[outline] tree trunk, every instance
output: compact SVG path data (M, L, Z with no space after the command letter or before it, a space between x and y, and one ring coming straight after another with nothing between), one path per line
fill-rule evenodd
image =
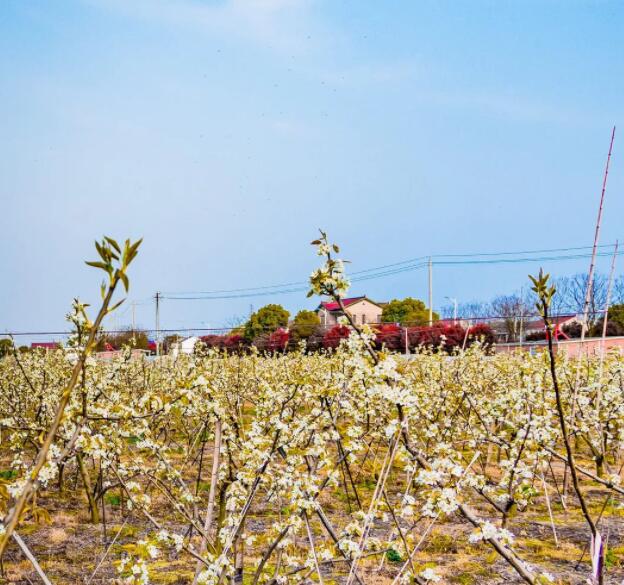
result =
M100 522L99 512L95 498L94 498L88 473L85 467L83 459L81 454L77 452L76 457L88 502L91 516L91 522L95 524Z

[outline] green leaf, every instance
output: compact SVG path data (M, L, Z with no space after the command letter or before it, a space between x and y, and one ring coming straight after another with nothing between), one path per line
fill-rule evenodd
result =
M101 270L108 271L109 267L107 263L96 261L85 261L86 264L93 267L103 269Z
M122 271L120 272L119 273L119 277L122 281L126 292L128 292L129 288L129 281L127 275L126 276L125 272Z
M143 240L142 238L136 242L129 247L127 256L126 261L126 265L129 265L132 260L136 257L137 253L137 251Z
M108 309L107 313L110 313L117 309L125 300L126 299L122 299L110 308Z
M121 253L121 250L117 242L113 239L109 237L105 236L104 235L104 239L115 249L117 253Z

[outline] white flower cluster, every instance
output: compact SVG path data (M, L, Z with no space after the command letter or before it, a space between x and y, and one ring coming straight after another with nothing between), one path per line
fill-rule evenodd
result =
M317 251L317 255L327 257L324 265L313 272L310 277L310 289L309 296L314 294L321 296L323 295L339 297L344 297L348 290L350 284L345 275L343 260L332 258L331 254L338 251L337 246L329 243L325 234L322 234L322 238L316 241Z
M135 558L129 555L125 555L121 560L117 568L121 578L121 582L125 585L150 585L148 566L146 560L139 558Z
M506 529L497 527L488 521L485 521L469 535L469 542L474 544L485 540L495 539L506 545L512 545L514 539L513 534Z
M427 582L436 583L441 581L441 578L432 567L428 567L419 573L420 577Z

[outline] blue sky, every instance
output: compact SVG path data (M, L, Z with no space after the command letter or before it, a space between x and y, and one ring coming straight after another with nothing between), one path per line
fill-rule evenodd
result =
M147 302L137 307L138 323L153 327L153 292L225 289L304 280L317 262L309 243L319 226L327 230L356 270L429 254L504 251L590 245L611 126L624 120L624 4L614 1L396 1L388 2L321 0L4 0L0 6L0 114L4 123L0 148L1 245L0 330L46 330L64 328L63 318L74 295L97 303L99 276L81 262L92 257L92 241L103 234L146 239L131 274L131 299ZM435 306L447 295L466 301L519 289L536 265L438 268L434 270ZM291 310L315 305L301 294L267 298L163 303L163 327L219 326L267 302L280 302ZM624 209L624 136L616 137L602 236L604 244L624 237L620 222ZM414 271L357 285L352 292L378 299L427 295L426 272ZM586 269L585 260L544 266L560 275ZM117 324L128 323L131 313L120 311Z

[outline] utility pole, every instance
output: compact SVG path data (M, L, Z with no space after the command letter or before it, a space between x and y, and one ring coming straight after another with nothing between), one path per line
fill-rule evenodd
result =
M429 314L429 327L431 327L433 323L433 311L432 307L433 303L433 294L432 271L432 260L429 256L428 269L428 286L429 294L428 292Z
M156 347L156 355L159 356L160 354L160 314L159 316L160 308L160 293L156 291L155 298L155 325Z
M526 309L524 301L524 285L520 290L520 314L519 331L519 335L518 339L520 347L522 347L523 341L523 334L524 316Z
M133 340L136 344L136 326L135 313L136 301L132 301L131 303L132 313L132 322Z

